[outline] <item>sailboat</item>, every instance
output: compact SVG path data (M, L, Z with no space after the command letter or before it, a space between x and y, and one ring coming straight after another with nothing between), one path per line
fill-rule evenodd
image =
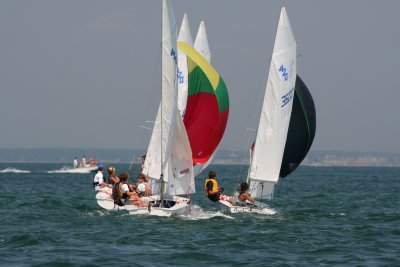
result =
M275 214L276 210L268 205L259 201L265 199L270 200L273 198L274 188L279 179L282 160L284 152L292 110L293 100L297 75L296 64L296 52L297 46L285 8L282 7L278 24L274 47L272 55L261 113L255 142L251 150L251 157L250 164L246 181L249 185L249 192L252 197L256 199L254 205L242 206L235 206L227 201L220 200L219 202L223 211L234 213L241 212L247 212L271 215Z
M126 209L131 215L144 214L160 216L168 216L188 214L190 210L190 199L185 196L195 192L193 169L192 153L189 141L183 121L178 109L178 54L175 17L169 0L163 0L162 17L162 43L161 47L162 61L162 88L161 101L152 133L146 156L142 173L149 176L153 195L140 198L145 202L148 203L148 207L140 207L133 205L126 205L122 207L106 202L104 194L100 192L96 196L99 205L107 209L113 210Z

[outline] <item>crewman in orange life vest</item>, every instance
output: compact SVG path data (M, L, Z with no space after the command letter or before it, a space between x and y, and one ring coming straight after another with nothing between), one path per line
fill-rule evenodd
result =
M212 170L208 173L208 177L205 181L205 193L206 195L211 201L216 202L220 200L225 200L231 202L233 205L233 201L232 198L220 193L224 191L224 188L218 186L218 183L215 177L216 177L216 172Z

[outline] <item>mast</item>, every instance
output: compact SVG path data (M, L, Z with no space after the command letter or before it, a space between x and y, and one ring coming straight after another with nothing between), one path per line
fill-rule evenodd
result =
M163 30L164 16L164 5L166 4L166 0L163 0L161 14L162 21L161 32L161 105L161 124L160 129L161 127L160 136L160 144L161 148L160 159L161 164L160 165L160 196L161 202L159 206L164 207L164 190L163 169L163 158L162 154L163 150L163 121L163 92L163 88L162 83L163 83L162 79L163 73L163 65L164 59L162 55L163 55L163 42L164 42L163 38L163 34L164 28Z

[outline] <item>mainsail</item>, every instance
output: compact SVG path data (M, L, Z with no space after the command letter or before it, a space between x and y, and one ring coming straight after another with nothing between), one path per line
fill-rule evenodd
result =
M255 144L253 156L250 167L248 179L250 183L250 194L254 197L272 199L273 195L274 187L278 180L287 136L292 109L296 78L296 51L297 45L293 35L288 16L284 6L281 11L268 77L265 94Z
M201 21L195 40L194 44L194 48L210 63L211 63L211 54L208 39L204 21Z
M195 193L194 173L193 169L192 152L189 141L184 124L181 117L179 113L177 113L176 120L176 128L173 143L172 152L170 156L169 160L164 172L164 180L166 181L165 194L170 196L177 195L185 195Z
M143 173L147 175L152 179L157 181L162 177L166 185L165 192L159 192L169 195L173 195L194 192L193 171L193 163L191 157L191 151L188 137L180 114L177 107L177 93L178 87L177 78L177 69L178 59L176 29L175 18L170 4L168 0L163 0L163 7L162 46L162 95L161 100L145 160ZM153 186L153 193L156 193L160 186ZM180 186L186 186L186 188L180 188Z

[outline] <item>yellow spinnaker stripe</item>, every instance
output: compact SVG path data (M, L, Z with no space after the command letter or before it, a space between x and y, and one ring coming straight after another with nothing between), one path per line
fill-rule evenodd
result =
M218 72L214 69L212 65L205 60L203 56L199 53L192 47L186 43L182 42L183 41L178 41L178 48L193 60L202 70L206 75L210 81L214 90L214 92L217 88L219 81L219 76ZM187 71L191 72L191 69Z

